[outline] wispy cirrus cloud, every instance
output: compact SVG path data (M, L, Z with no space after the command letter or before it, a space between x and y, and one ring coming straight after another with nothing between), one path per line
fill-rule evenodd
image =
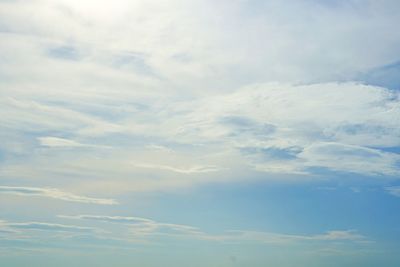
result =
M390 187L385 187L385 190L390 194L397 197L400 197L400 186L388 186Z
M149 219L138 217L117 216L96 215L58 215L58 217L63 218L69 219L90 220L106 222L119 223L127 224L144 223L151 223L155 221Z
M95 231L95 228L88 227L84 227L72 225L57 224L53 223L37 222L24 222L20 223L10 222L5 222L7 223L0 224L2 226L9 229L20 230L38 230L45 231L66 232L79 232L77 233L84 232L91 232Z
M152 219L137 217L94 215L58 215L59 218L78 220L85 220L119 224L126 226L134 237L147 238L153 238L159 236L169 236L175 238L185 238L208 241L225 242L251 242L272 243L277 244L282 243L307 242L315 241L316 242L333 242L337 241L350 242L368 242L368 239L354 230L338 230L328 231L324 233L315 235L301 235L285 234L269 232L242 230L229 230L219 234L212 234L202 231L200 228L186 225L158 222Z
M258 84L242 88L231 94L224 94L199 101L187 115L187 122L180 129L178 135L183 140L194 142L200 137L211 142L221 142L238 150L250 165L257 170L271 173L312 174L312 167L325 168L335 171L350 172L368 175L384 175L395 176L399 174L398 164L400 160L400 155L384 149L400 146L399 139L400 128L396 122L400 116L399 93L382 88L354 83L332 83L295 86L276 83L277 84Z
M186 225L167 223L162 223L151 219L138 217L117 216L95 215L60 215L57 217L61 218L70 219L87 220L104 222L120 224L123 224L130 227L131 231L134 235L151 235L156 233L165 231L169 232L173 232L183 234L197 234L201 233L198 228L192 226Z
M35 149L36 153L25 161L17 160L5 163L0 174L10 177L29 177L33 174L46 183L55 173L81 177L79 187L94 187L100 190L112 190L116 192L169 190L197 184L218 181L235 181L262 176L266 178L287 176L310 177L318 170L317 174L341 172L372 176L387 176L396 177L399 173L400 156L394 149L400 146L399 139L400 129L396 120L400 116L399 93L393 90L351 82L299 85L276 83L263 83L251 85L228 92L191 99L170 99L162 93L138 99L122 92L108 106L111 115L104 115L102 99L94 111L74 104L76 99L64 100L70 103L65 107L47 109L48 104L33 104L32 110L19 103L28 116L17 115L35 124L38 120L49 127L46 131L59 132L61 136L75 136L69 139L35 133L19 138L27 142L25 149ZM59 112L62 119L64 111L80 120L57 120L53 116ZM8 127L9 136L25 127L26 122ZM76 148L90 146L90 151L84 149L71 153L71 149L63 151L57 148L67 147ZM37 111L42 116L53 118L50 124L34 115ZM138 108L131 108L129 102L141 103ZM12 157L14 147L4 147ZM190 179L178 179L182 175L191 175ZM160 104L168 98L171 104ZM37 140L41 141L41 146L35 147ZM168 149L164 146L151 144L168 144ZM103 147L112 148L104 152ZM28 142L34 137L33 144ZM7 110L7 104L2 109Z
M112 199L95 198L84 196L78 195L60 190L55 188L49 188L27 187L5 186L0 186L0 193L16 195L20 196L41 197L51 198L70 202L74 202L90 204L107 205L115 205L119 203L116 200Z
M221 169L216 166L191 166L186 168L182 168L165 165L152 164L148 163L134 163L133 165L136 167L140 168L151 169L165 170L178 173L185 174L201 173L216 172L220 170Z
M213 239L223 241L255 241L263 243L283 243L306 242L313 242L311 241L319 242L333 242L337 241L350 242L365 242L367 241L366 237L360 234L353 230L335 230L333 231L329 231L322 234L312 235L303 235L285 234L265 232L255 231L229 231L225 234L220 235L216 235L204 236L205 239Z
M60 148L107 148L111 148L108 146L104 146L91 144L81 143L74 140L64 138L48 136L46 137L39 137L38 139L40 143L42 146Z

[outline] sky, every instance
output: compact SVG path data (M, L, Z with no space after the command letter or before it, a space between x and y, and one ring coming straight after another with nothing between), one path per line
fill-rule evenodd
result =
M272 266L281 267L396 267L400 265L400 34L400 2L396 0L167 0L0 0L0 265L11 267L129 266L252 267Z

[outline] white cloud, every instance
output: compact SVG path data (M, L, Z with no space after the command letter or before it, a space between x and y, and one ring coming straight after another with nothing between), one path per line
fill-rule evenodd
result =
M220 170L217 166L193 166L186 168L179 168L171 166L145 163L135 163L133 164L135 167L153 169L166 170L178 173L186 174L197 173L202 173L215 172Z
M312 177L315 168L366 175L384 175L396 177L398 173L399 155L389 150L399 145L400 124L396 122L400 116L399 93L382 88L354 83L338 83L299 85L268 83L239 88L234 92L187 99L171 99L161 105L163 97L152 97L156 102L121 96L114 98L115 104L106 109L112 114L112 127L108 129L108 122L98 114L103 110L103 103L92 112L89 106L84 108L71 99L70 108L35 104L28 101L12 102L22 107L13 110L24 110L28 102L36 108L27 108L28 116L7 116L7 121L14 122L24 118L24 122L19 123L10 128L7 138L13 140L13 133L23 134L18 140L34 140L26 146L26 150L35 149L36 153L27 155L23 161L16 160L5 163L0 171L3 176L24 178L35 177L43 184L53 180L55 173L62 179L79 176L79 182L73 186L80 190L119 193L133 191L148 191L171 190L201 183L250 179L260 177L260 172L268 173L263 179L285 175L301 178ZM41 129L45 133L24 134L28 123L34 124L33 129ZM60 146L79 147L87 145L93 149L65 150L55 149ZM46 150L35 148L36 139L47 146ZM63 136L72 136L71 140L48 135L48 131ZM49 120L40 117L56 115L50 124L42 128ZM138 108L128 109L128 103L137 101ZM175 174L190 175L188 180ZM168 148L153 145L158 144L168 144ZM13 150L5 146L12 156ZM85 131L99 127L96 131ZM8 113L6 104L3 110Z
M74 215L76 216L68 215L59 215L58 217L62 218L71 219L91 220L107 222L120 223L132 224L139 223L152 223L153 221L149 219L137 217L116 216L96 215Z
M150 144L146 146L149 149L159 151L165 152L172 153L175 151L165 146L153 144Z
M201 138L210 142L220 142L225 138L225 142L241 150L250 160L252 165L258 170L270 172L307 173L309 167L324 167L332 170L359 173L370 175L398 175L397 165L400 159L398 154L383 151L384 147L399 146L399 135L398 119L400 115L399 93L381 88L352 83L337 84L336 83L298 86L279 84L263 84L242 88L235 93L208 98L198 104L187 116L185 126L179 130L178 134L184 141L195 142ZM225 118L229 118L228 124Z
M299 154L299 158L304 160L304 165L312 167L325 167L334 170L353 172L369 175L370 174L387 175L394 176L400 174L400 171L397 167L398 162L400 162L400 155L390 153L386 153L378 150L364 147L334 143L316 143L306 148L303 152Z
M318 235L310 237L310 239L317 240L362 240L366 238L355 231L353 230L340 231L336 230L337 231L329 231L322 235Z
M105 3L92 10L90 2L62 1L2 2L0 8L4 31L4 43L13 38L31 37L40 40L37 51L55 44L62 46L73 46L78 53L80 64L94 63L100 65L113 66L115 55L126 53L145 55L142 63L134 62L130 64L146 66L161 77L172 81L181 88L189 86L194 90L207 90L212 92L214 88L227 88L259 81L311 82L350 78L358 72L393 61L399 54L399 34L391 30L392 26L398 24L398 18L395 14L399 7L386 1L382 3L353 1L349 4L340 4L335 8L330 8L320 3L313 4L309 1L292 1L290 5L276 2L236 1L195 1L185 2L174 0L168 2L115 0L112 5ZM26 59L9 46L11 55L31 64L26 66L19 64L19 72L28 69L37 57L46 53L31 53ZM62 71L57 67L46 71L56 74L45 79L63 77ZM64 64L47 61L44 67ZM77 66L76 62L68 62L69 67ZM34 12L38 15L29 17Z
M133 235L148 235L157 234L166 231L169 233L188 234L197 234L201 233L198 228L192 226L176 224L156 222L156 221L150 219L138 217L115 216L95 215L78 215L74 216L68 215L60 215L57 217L69 219L90 220L95 221L108 222L128 225Z
M1 100L2 108L0 112L2 115L0 120L4 126L23 132L31 132L57 129L59 131L76 131L83 135L87 134L94 135L101 135L107 133L119 131L118 126L114 124L92 115L77 111L61 106L43 104L36 101L26 100L20 100L10 97ZM8 115L10 111L13 113L13 116Z
M109 2L66 0L34 0L30 1L0 1L0 78L0 176L15 185L28 184L33 187L0 186L0 194L10 199L9 195L59 200L80 204L117 205L116 199L91 197L87 195L120 196L124 193L178 191L200 184L275 179L312 179L337 172L393 178L400 177L400 96L398 91L351 82L369 71L399 60L400 50L400 31L393 31L393 25L399 25L399 4L394 1L337 1L328 7L327 1L284 1L140 0L116 0ZM222 242L294 243L299 242L365 242L367 238L353 230L331 231L318 234L287 234L258 231L225 231L210 233L193 226L159 222L152 219L118 216L78 215L59 217L64 220L77 219L83 224L99 224L116 231L116 236L149 239L165 236ZM91 232L87 227L64 224L42 223L30 219L23 223L0 223L0 231L13 234L16 229L77 233ZM386 192L400 197L399 187L386 187ZM38 187L49 183L56 188ZM131 195L139 199L142 194Z
M114 205L119 203L112 199L108 199L94 198L83 196L77 195L67 192L65 192L55 188L48 188L26 187L4 186L0 186L0 193L2 193L23 196L37 196L51 198L65 201L91 204L108 205Z
M327 82L349 80L356 74L392 61L399 53L399 33L391 31L389 26L398 25L397 5L366 3L339 4L333 9L321 4L310 5L309 1L295 1L291 4L238 1L168 1L117 1L111 5L104 3L96 10L89 8L93 2L37 0L26 3L9 1L0 3L1 31L4 60L0 64L1 82L0 119L8 144L0 144L10 160L3 163L0 174L13 179L26 179L34 176L41 184L75 177L72 187L90 191L112 192L169 190L206 182L232 181L262 176L267 179L282 174L293 176L312 176L314 168L370 175L397 175L399 158L397 153L384 152L385 148L400 146L400 105L398 92L349 82ZM63 149L89 147L94 151ZM177 174L190 175L190 179L180 179ZM153 144L169 144L167 148ZM106 146L114 149L102 151Z
M45 146L54 147L81 147L86 145L76 142L76 141L63 138L53 137L40 137L38 139L41 145Z
M222 241L258 241L264 243L285 243L319 241L325 242L342 241L348 241L353 242L366 241L366 237L357 233L356 231L350 230L336 230L334 231L329 231L323 234L315 235L298 235L284 234L263 232L251 231L229 231L232 233L229 235L225 235L217 236L213 237Z
M95 231L95 228L86 227L82 227L73 225L67 225L51 223L37 222L29 222L17 223L13 222L13 223L8 222L1 225L7 227L5 228L9 228L17 230L37 230L46 231L67 232L91 232Z
M131 234L136 238L138 237L145 238L143 237L151 238L159 236L168 236L176 238L187 238L207 241L224 242L255 242L279 244L281 243L308 242L314 241L325 242L334 242L338 241L349 242L366 242L367 238L353 230L339 230L329 231L325 233L316 235L302 235L284 234L258 231L238 230L231 230L218 234L212 234L201 231L199 228L187 225L174 224L158 222L150 219L135 217L116 216L92 215L78 215L74 216L60 215L60 218L109 222L126 225L130 230Z
M387 187L385 188L388 193L394 196L399 197L400 197L400 186L389 186L391 187Z
M107 146L94 145L90 144L80 143L74 140L64 138L54 137L49 136L47 137L39 137L38 139L40 143L42 146L53 147L68 147L77 148L81 147L94 148L111 148Z

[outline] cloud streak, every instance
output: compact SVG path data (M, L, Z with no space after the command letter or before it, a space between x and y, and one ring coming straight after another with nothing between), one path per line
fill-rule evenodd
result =
M38 230L45 231L66 232L76 232L80 233L91 232L95 231L95 228L86 227L82 227L73 225L67 225L50 223L38 222L32 222L14 223L10 223L8 222L2 225L6 227L7 228L9 228L17 230Z
M39 137L38 139L40 143L42 146L60 148L109 148L111 147L105 146L95 145L82 143L69 139L57 137L48 136L46 137Z
M131 233L135 237L142 237L153 238L159 236L169 236L175 238L186 238L205 241L226 242L257 242L269 244L285 244L299 242L334 242L338 241L347 242L368 242L367 238L354 230L339 230L327 231L326 233L315 235L298 235L274 233L257 231L239 230L229 230L219 234L213 234L207 233L196 227L187 225L164 223L145 218L135 217L116 216L96 215L58 215L59 218L79 220L87 220L104 222L109 223L122 224L129 228Z
M227 231L227 233L222 235L206 235L202 237L202 238L227 242L242 241L255 241L263 243L285 244L289 243L302 242L333 242L337 241L350 242L364 242L367 240L366 237L360 234L353 230L335 230L333 231L329 231L325 233L316 235L301 235L285 234L264 232L254 231Z
M83 196L78 195L67 192L65 192L55 188L49 188L27 187L4 186L0 186L0 193L16 195L21 196L36 196L56 199L71 202L75 202L88 204L109 205L115 205L119 203L116 200L110 199L94 198Z
M221 169L216 166L194 166L186 168L179 168L171 166L165 165L161 165L145 163L134 163L133 165L136 167L141 168L152 169L165 170L177 173L186 174L205 173L214 172L221 171L219 170Z
M199 234L201 233L198 228L192 226L176 224L158 222L150 219L138 217L115 216L97 215L77 215L73 216L69 215L60 215L57 217L68 219L88 220L104 222L111 223L122 224L126 225L130 227L131 231L134 235L149 235L153 234L157 232L164 232L162 231L173 232L183 234Z
M391 195L398 197L400 197L400 186L391 186L389 187L385 187L385 190Z

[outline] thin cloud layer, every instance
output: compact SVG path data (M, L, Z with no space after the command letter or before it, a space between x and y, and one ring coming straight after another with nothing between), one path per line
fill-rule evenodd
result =
M50 223L38 222L34 222L14 223L10 223L8 222L0 225L7 228L10 228L16 230L38 230L45 231L66 232L93 232L94 228L76 226L72 225L67 225Z
M91 220L101 221L105 222L120 223L132 224L139 223L149 223L153 222L152 220L138 217L115 216L111 216L91 215L74 215L76 216L68 215L60 215L57 217L69 219Z
M186 174L197 173L205 173L219 171L218 167L214 166L195 166L187 168L179 168L171 166L163 165L148 164L142 163L134 163L133 165L136 167L150 169L157 169L170 171L178 173Z
M198 228L186 225L175 224L158 222L150 219L137 217L115 216L84 215L69 216L67 215L60 215L57 217L68 219L88 220L104 222L108 222L120 224L124 224L130 227L132 234L141 236L144 235L149 235L161 233L165 230L169 233L173 232L181 234L201 234Z
M26 161L15 160L5 164L0 173L8 177L41 177L43 183L48 183L55 173L60 173L66 179L70 174L80 178L80 188L96 188L101 191L110 190L117 192L166 190L216 181L233 181L258 177L263 173L267 174L266 178L278 175L292 175L300 178L318 173L319 176L329 173L352 173L369 176L388 176L394 178L399 175L400 155L395 152L399 144L400 129L398 121L400 110L399 92L379 87L353 83L326 83L306 85L296 85L276 83L252 85L238 89L234 92L188 99L172 99L162 94L139 100L143 107L119 111L119 106L126 106L130 96L114 98L117 107L108 107L114 114L109 118L96 116L90 111L76 111L75 100L69 100L68 107L56 108L41 104L34 104L41 109L18 109L21 114L14 118L9 116L4 118L12 123L6 132L10 136L22 128L25 149L33 149L38 152L33 156L25 155ZM64 136L78 136L72 139L46 136L31 130L44 127L54 132L60 132ZM76 120L62 120L56 122L47 116L63 116L64 112L73 113ZM21 153L12 146L3 146L10 155L20 158ZM5 104L3 110L16 110ZM59 150L67 147L75 149L66 151ZM186 179L179 179L181 175L191 176ZM32 129L25 127L32 124Z
M39 137L38 139L40 143L42 146L53 147L58 148L56 147L63 148L111 148L106 146L101 146L90 144L86 144L78 142L77 141L64 138L54 137L49 136L47 137Z
M385 190L390 194L397 197L400 197L400 186L392 186L390 187L386 187Z
M115 205L119 203L112 199L91 198L85 196L81 196L66 192L60 190L55 188L47 188L25 187L1 186L0 187L0 193L10 194L22 196L35 196L51 198L70 202L74 202L90 204L107 205Z
M399 146L399 92L349 81L366 71L388 63L399 54L398 34L387 30L398 18L387 10L397 10L398 6L387 3L382 7L370 1L362 5L357 1L332 7L320 3L312 5L307 1L297 1L291 5L265 3L196 1L188 3L173 1L167 5L156 1L117 1L111 5L105 3L101 10L93 12L90 5L66 1L37 0L28 3L6 1L0 4L4 26L2 47L8 64L0 69L7 79L1 84L2 92L0 120L7 143L0 146L11 159L0 171L0 176L17 177L40 176L46 184L55 172L67 177L71 173L80 177L83 184L97 183L99 189L106 184L116 191L120 188L138 191L157 190L197 184L201 181L238 180L232 173L261 172L269 176L283 175L303 176L313 174L315 169L378 176L399 176L399 155L392 150ZM198 176L202 174L207 177L182 180L173 177L174 173L181 175ZM365 35L380 37L381 42L366 42ZM373 22L359 15L374 13ZM369 58L360 53L368 43ZM299 17L313 17L314 23L303 21ZM173 153L154 148L155 143L157 148L168 146ZM51 166L37 167L44 162L51 162ZM129 180L130 186L117 186ZM55 151L64 148L76 151ZM156 183L149 176L162 180ZM33 12L38 15L34 18L28 15ZM35 150L33 156L25 151ZM111 147L112 151L99 151ZM335 41L327 37L335 35ZM293 18L283 23L284 18Z
M317 235L295 235L255 231L231 230L226 231L220 234L212 234L204 232L198 228L193 226L167 223L158 222L150 219L137 217L111 216L97 215L59 215L58 218L81 220L97 221L109 223L109 222L124 225L129 229L133 237L147 238L151 239L158 236L168 236L174 238L186 238L206 241L223 242L257 242L273 244L316 241L329 242L341 241L352 242L366 242L367 238L353 230L341 230L329 231L325 233Z

